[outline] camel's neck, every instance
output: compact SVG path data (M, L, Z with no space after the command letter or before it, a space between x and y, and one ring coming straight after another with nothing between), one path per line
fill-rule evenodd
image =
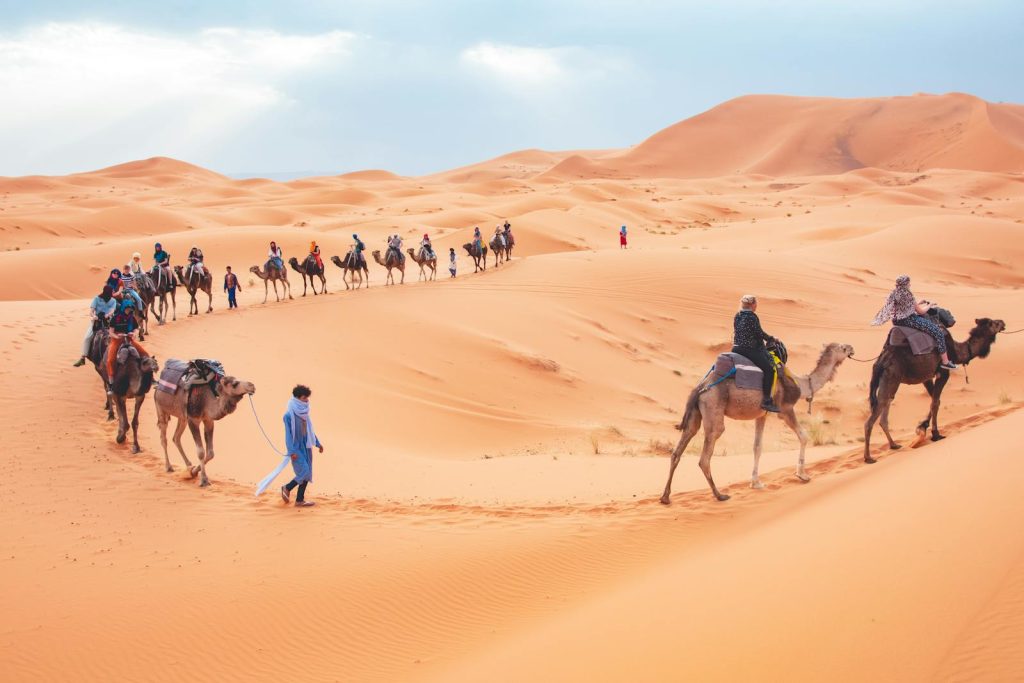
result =
M820 391L834 377L836 364L832 361L822 358L814 369L807 375L797 377L797 382L801 390L801 395L805 398L812 396Z
M960 342L954 341L951 348L953 359L957 362L966 363L986 353L991 345L991 341L980 336L969 337L965 342Z
M230 396L222 392L217 398L215 414L210 416L214 420L218 420L234 412L242 396Z

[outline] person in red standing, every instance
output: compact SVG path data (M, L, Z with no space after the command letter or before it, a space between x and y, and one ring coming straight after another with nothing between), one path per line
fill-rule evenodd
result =
M620 249L627 249L627 229L626 225L622 225L619 231L620 245Z

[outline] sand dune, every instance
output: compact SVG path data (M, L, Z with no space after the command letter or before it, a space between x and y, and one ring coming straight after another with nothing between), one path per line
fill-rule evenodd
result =
M1013 444L1024 419L1024 334L999 336L990 356L953 377L942 398L943 442L920 442L912 430L929 408L922 387L901 388L890 419L903 451L876 449L881 463L867 467L861 458L869 364L848 359L800 420L811 436L808 485L793 478L798 441L777 419L769 422L761 468L765 490L749 489L753 425L729 422L711 463L717 480L734 497L725 504L711 499L691 445L680 466L671 507L657 504L684 399L729 341L738 296L758 293L764 327L787 341L794 371L809 371L827 341L852 344L860 361L877 354L885 331L868 326L897 274L911 273L916 293L953 309L961 339L977 317L1002 317L1012 332L1024 326L1022 108L955 95L857 100L757 96L735 99L624 150L524 151L418 179L371 171L290 181L235 180L174 159L154 158L75 175L0 179L0 412L7 456L0 464L0 576L8 587L0 615L0 667L5 680L481 680L786 679L1011 680L1019 670L1024 546L1015 539L1023 470ZM212 314L187 317L187 296L179 290L177 321L153 329L145 345L159 358L214 357L258 388L252 402L218 424L208 490L189 479L174 448L166 473L151 398L143 407L140 456L115 444L98 379L90 368L71 368L87 321L86 306L108 272L139 250L147 261L157 240L179 261L198 243L218 279L228 264L242 276L241 309L232 312L215 286ZM300 258L315 239L326 257L345 254L356 232L375 250L396 232L412 246L428 230L441 254L458 251L460 277L423 283L410 262L404 285L384 286L384 269L371 264L370 287L348 292L328 263L328 295L302 297L301 276L291 270L293 300L278 303L247 270L264 261L270 239ZM311 384L317 429L328 450L316 458L312 511L284 507L275 491L253 499L253 486L279 460L257 427L257 416L279 448L283 404L296 381ZM519 241L513 261L477 274L460 246L508 218ZM629 227L630 249L618 250L617 230Z

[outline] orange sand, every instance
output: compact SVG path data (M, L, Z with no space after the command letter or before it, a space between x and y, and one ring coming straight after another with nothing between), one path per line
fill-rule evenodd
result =
M861 359L877 354L883 331L867 326L897 274L911 273L916 293L954 309L961 338L976 317L1003 317L1012 331L1023 327L1024 115L1021 107L950 95L868 100L744 97L662 131L631 150L517 153L434 176L406 178L379 171L293 181L235 180L164 157L63 177L0 178L0 378L0 423L7 445L0 483L0 667L4 680L610 680L1012 679L1022 668L1024 544L1017 529L1024 470L1015 442L1024 422L1023 335L1006 336L947 387L941 413L947 441L889 453L871 468L859 462L869 365L848 361L803 418L819 442L807 452L813 481L803 486L792 476L797 441L776 420L768 423L762 491L748 489L752 424L729 423L711 466L734 498L715 503L689 449L677 474L673 506L657 505L683 399L728 341L737 298L754 291L766 330L787 340L795 370L806 373L824 341L851 343ZM86 306L108 270L160 240L179 263L192 243L200 244L218 277L230 263L245 286L237 312L215 291L213 314L187 318L187 297L179 289L178 320L154 330L146 345L158 358L215 357L257 386L256 409L278 446L283 405L295 381L313 386L313 414L327 451L316 458L311 510L286 509L272 491L254 500L252 487L278 460L260 436L247 403L218 425L210 489L199 489L181 470L165 473L151 398L144 406L140 456L114 444L95 373L71 367L86 323ZM275 238L290 258L316 238L326 256L343 253L357 231L373 250L397 230L411 246L429 230L440 252L459 251L460 278L419 284L411 262L403 286L383 287L383 269L371 264L371 288L345 293L338 268L328 265L328 296L303 297L299 274L292 273L294 301L263 304L262 284L246 273ZM474 275L460 244L510 218L519 244L514 262ZM891 420L905 444L928 407L921 387L904 387ZM617 228L630 228L630 250L618 251Z

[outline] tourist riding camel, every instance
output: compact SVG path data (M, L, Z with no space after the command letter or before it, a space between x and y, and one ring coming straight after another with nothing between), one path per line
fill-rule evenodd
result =
M266 267L268 270L273 267L281 271L285 271L285 267L283 257L283 249L278 246L275 241L271 241L268 253L268 260Z
M499 242L502 248L503 249L507 247L507 242L501 225L496 225L494 233L495 237Z
M352 247L352 251L356 261L355 265L364 270L367 266L366 259L364 253L366 247L357 234L353 233L352 237L354 241Z
M436 259L436 255L434 251L433 246L430 239L429 234L425 233L419 245L420 251L420 259Z
M123 291L122 296L131 298L134 301L136 310L141 313L145 311L145 305L141 296L137 289L135 276L132 273L130 265L126 264L121 276L121 283Z
M324 272L324 266L322 258L320 249L316 242L312 240L310 247L309 255L315 259L317 267L320 272Z
M198 246L193 245L188 255L188 259L190 266L190 271L198 273L200 280L205 276L204 256L202 251Z
M769 412L778 413L779 409L772 399L772 390L776 377L776 366L765 346L765 342L773 342L774 338L763 331L756 313L758 305L756 297L748 294L741 297L741 309L734 315L734 338L732 352L741 355L753 362L763 373L762 383L763 397L761 408Z
M947 352L945 331L927 317L927 311L935 305L925 300L917 301L910 289L910 276L902 275L896 279L895 287L888 297L884 305L872 321L872 325L879 326L891 320L894 326L907 327L927 333L934 338L937 350L941 357L941 368L947 370L957 369L956 364L951 362Z
M114 367L119 347L126 343L134 347L141 359L148 358L150 354L133 338L133 333L137 328L134 306L130 301L126 301L122 307L114 314L110 321L110 337L106 356L107 368L107 377L111 379L114 375Z
M113 296L112 288L108 285L103 287L101 293L94 297L89 306L90 322L83 340L81 348L82 352L79 360L74 363L74 367L80 367L85 364L95 333L101 326L107 323L116 310L117 302Z
M474 233L473 246L479 256L482 252L483 245L482 236L478 226L474 228Z
M138 252L134 252L131 257L129 271L133 277L138 278L146 273L141 263L141 254Z
M162 248L161 242L154 245L154 263L158 270L158 275L157 280L154 284L159 291L168 287L172 288L177 285L170 268L170 254ZM165 284L170 282L170 285Z
M405 256L402 252L402 239L400 235L395 234L388 237L388 251L394 254L400 264L404 265Z

